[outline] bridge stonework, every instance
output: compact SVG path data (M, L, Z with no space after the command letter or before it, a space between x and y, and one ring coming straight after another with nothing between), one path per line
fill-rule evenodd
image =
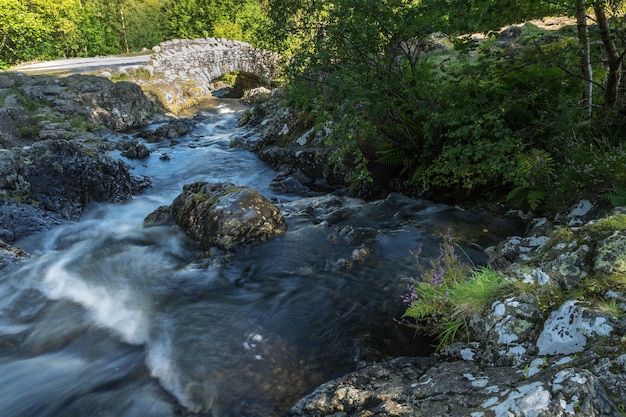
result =
M263 81L267 83L278 75L278 63L280 55L273 52L254 48L248 43L220 38L200 38L198 39L178 39L166 41L153 48L154 53L146 67L150 72L157 73L167 81L194 81L206 85L225 74L236 71L254 74Z

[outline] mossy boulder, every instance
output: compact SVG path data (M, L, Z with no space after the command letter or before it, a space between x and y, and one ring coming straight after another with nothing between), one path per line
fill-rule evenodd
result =
M626 274L626 232L622 231L616 231L616 232L598 244L594 261L594 271L597 273L607 273Z
M204 250L215 248L231 251L247 246L261 243L274 236L285 232L287 228L286 223L278 208L256 191L246 187L240 187L230 183L216 183L199 182L185 185L181 194L177 197L169 208L161 207L146 218L145 225L156 224L173 221L182 228L198 247Z

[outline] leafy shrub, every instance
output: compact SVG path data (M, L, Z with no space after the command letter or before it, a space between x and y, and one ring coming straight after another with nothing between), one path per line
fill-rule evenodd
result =
M551 207L558 207L572 204L582 197L591 196L598 196L604 198L615 205L622 205L626 204L626 162L626 150L621 143L613 144L603 139L596 139L573 134L567 143L554 153L559 162L551 198L548 202Z
M410 291L403 299L408 305L402 319L402 323L414 328L417 332L435 337L438 341L437 350L455 341L459 332L469 334L468 322L473 316L479 314L497 298L501 295L507 284L502 276L491 268L472 268L456 254L454 242L448 233L443 239L438 257L430 261L429 267L419 266L419 277L411 278ZM421 246L413 255L418 258L421 252Z

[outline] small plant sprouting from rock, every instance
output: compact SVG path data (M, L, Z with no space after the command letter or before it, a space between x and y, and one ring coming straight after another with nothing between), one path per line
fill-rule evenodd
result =
M429 335L438 340L437 350L453 342L461 332L469 336L469 322L472 317L479 314L504 292L506 281L498 272L490 268L473 268L457 255L452 237L449 233L443 236L438 257L430 261L428 267L419 264L419 277L410 278L409 293L402 298L408 306L400 322L415 329L417 333ZM421 253L421 247L412 254L417 260Z

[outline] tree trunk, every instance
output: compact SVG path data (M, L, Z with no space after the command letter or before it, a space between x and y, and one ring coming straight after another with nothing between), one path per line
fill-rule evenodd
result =
M590 43L588 31L586 10L585 5L585 0L576 0L576 12L578 36L581 46L581 70L583 82L583 90L582 103L583 107L586 111L589 118L592 116L593 92L593 71L591 63Z
M607 79L605 88L604 107L614 107L617 101L621 75L622 75L622 64L623 56L619 54L610 33L609 22L604 9L605 1L594 1L593 6L596 17L601 39L608 59L608 68Z
M124 5L117 3L119 4L119 8L122 33L123 33L123 37L125 52L128 53L130 52L129 47L127 29L125 19Z

